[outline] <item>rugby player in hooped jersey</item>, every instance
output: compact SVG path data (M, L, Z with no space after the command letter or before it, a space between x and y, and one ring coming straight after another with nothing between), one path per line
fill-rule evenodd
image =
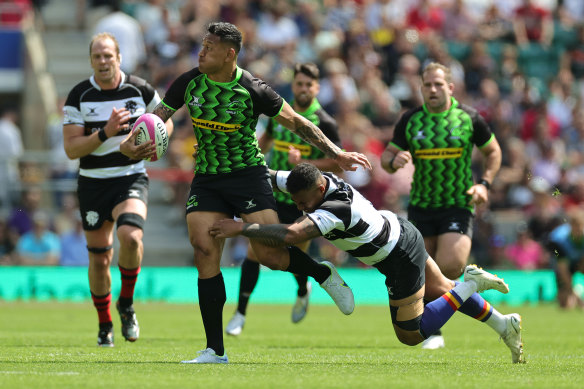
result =
M491 288L507 294L509 290L503 280L472 265L466 267L464 271L464 282L456 282L446 278L426 250L420 232L408 221L389 211L379 211L349 184L330 173L321 173L313 164L301 163L290 172L269 170L274 189L290 193L293 200L304 215L291 224L271 224L249 223L228 219L217 221L209 230L210 234L220 239L242 235L270 246L295 245L322 236L338 248L347 252L366 264L377 268L386 278L391 318L396 335L401 342L407 345L417 345L445 324L457 310L471 317L484 322L496 331L510 349L513 363L524 363L521 333L521 317L516 313L493 318L493 307L477 293ZM425 308L423 301L426 297L430 302Z
M148 180L143 160L155 154L155 146L149 142L138 146L134 143L137 133L130 135L131 127L138 117L154 108L161 100L154 88L143 79L123 73L120 68L121 58L118 42L112 34L100 33L93 37L89 47L93 75L75 86L70 92L64 106L63 136L65 152L70 159L80 159L78 186L79 205L89 253L89 287L99 321L98 346L113 347L113 325L110 311L111 299L111 280L110 267L113 257L113 233L115 224L119 243L118 264L121 275L121 290L116 306L121 318L122 334L126 340L134 342L138 339L140 330L133 306L134 287L139 273L143 254L143 228L147 213ZM166 124L169 135L173 132L173 122L167 119Z
M454 90L450 68L438 63L431 63L423 69L421 90L424 100L424 105L405 112L396 125L392 141L388 145L381 158L381 166L391 174L412 161L415 167L408 208L408 218L421 232L428 252L435 261L444 275L450 279L456 279L461 275L470 255L474 206L486 203L488 199L488 190L501 165L501 150L495 137L484 120L474 108L459 103L452 95ZM484 158L482 177L475 183L472 175L471 158L475 144ZM429 349L444 347L444 338L438 333L426 340L421 347Z
M194 249L194 261L198 271L198 290L199 304L207 341L206 348L195 358L183 363L229 363L224 349L222 313L226 298L225 286L220 267L220 261L224 240L212 238L208 229L218 220L239 216L247 222L262 223L279 223L267 167L258 145L255 128L260 114L265 114L321 150L344 170L355 170L358 164L370 170L371 166L364 154L343 151L326 137L318 127L297 113L268 85L237 66L237 58L242 42L241 32L232 24L220 22L209 24L199 55L199 66L182 74L171 84L163 100L153 111L165 122L184 104L189 111L198 145L195 173L186 206L186 217L191 245ZM330 263L319 264L296 247L285 248L269 246L254 240L252 247L259 262L269 268L313 277L329 294L343 313L350 314L354 306L353 294Z

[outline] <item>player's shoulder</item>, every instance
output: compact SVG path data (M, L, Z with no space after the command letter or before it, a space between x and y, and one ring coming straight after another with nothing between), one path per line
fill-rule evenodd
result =
M478 111L478 110L471 106L463 103L458 103L456 109L460 110L464 112L474 119L479 117L480 115Z
M137 87L150 87L150 85L145 79L135 75L132 74L127 76L126 84L127 83L133 85Z
M402 114L401 119L402 121L406 121L410 119L414 114L419 113L424 113L424 110L422 105L420 106L419 106L412 108L409 109Z
M79 82L71 89L69 94L75 94L80 95L94 87L88 78Z

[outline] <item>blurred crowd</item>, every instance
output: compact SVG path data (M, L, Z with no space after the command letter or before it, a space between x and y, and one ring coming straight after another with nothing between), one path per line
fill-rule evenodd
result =
M297 62L315 62L323 73L319 102L338 122L341 140L345 149L366 153L374 165L373 170L345 173L345 178L356 187L378 208L405 214L413 166L389 176L379 165L379 156L392 136L394 126L402 113L423 103L419 89L419 75L424 65L434 60L450 67L454 78L456 99L479 110L496 135L503 151L503 166L491 188L489 206L477 209L473 241L473 261L483 266L524 269L550 268L550 257L544 243L549 232L562 223L572 207L584 207L584 0L154 0L144 1L79 0L78 25L90 33L105 29L119 35L123 70L143 77L159 89L161 95L178 75L197 65L197 56L205 26L212 21L223 20L237 25L244 35L244 47L239 56L239 66L262 78L287 99L291 99L292 66ZM165 162L168 168L186 172L170 183L174 207L183 208L193 164L192 155L194 140L191 121L184 110L173 116L175 130ZM357 264L321 241L317 253L339 264ZM10 218L0 228L0 235L17 252L20 245ZM244 244L232 244L232 255L236 262ZM46 229L56 231L57 222L45 220ZM481 168L478 157L474 165L475 177L480 177ZM59 213L65 213L64 195ZM258 131L262 132L266 122L261 120ZM37 216L31 216L34 232Z

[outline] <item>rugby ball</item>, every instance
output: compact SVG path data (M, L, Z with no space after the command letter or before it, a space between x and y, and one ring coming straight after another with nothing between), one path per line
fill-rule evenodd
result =
M164 122L157 115L150 113L146 113L139 117L134 124L132 131L133 132L139 131L136 137L136 146L147 142L154 141L156 148L156 156L146 159L148 161L158 161L167 151L169 142L168 133Z

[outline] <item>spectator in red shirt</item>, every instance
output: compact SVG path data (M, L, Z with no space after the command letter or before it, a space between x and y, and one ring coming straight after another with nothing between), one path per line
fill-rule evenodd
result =
M535 42L543 44L547 46L551 44L553 36L553 21L551 13L544 9L534 4L532 0L523 0L523 4L515 10L515 17L513 20L514 29L516 41L518 45L525 45L531 42Z

